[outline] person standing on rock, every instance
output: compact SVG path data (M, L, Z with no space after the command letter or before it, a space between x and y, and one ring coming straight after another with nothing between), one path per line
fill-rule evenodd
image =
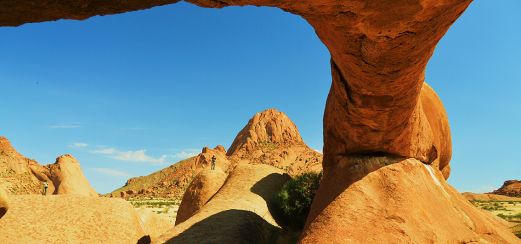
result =
M46 181L44 181L43 184L43 189L44 187L43 191L43 195L46 195L48 186L48 182Z
M216 158L214 154L211 159L211 170L215 170L215 166Z

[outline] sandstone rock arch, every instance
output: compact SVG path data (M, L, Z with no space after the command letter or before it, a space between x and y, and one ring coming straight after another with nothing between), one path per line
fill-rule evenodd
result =
M202 7L219 8L229 6L243 6L247 5L276 7L304 18L314 29L331 54L332 85L327 101L324 117L324 185L333 184L335 177L344 180L344 188L331 192L321 186L314 203L312 214L308 219L308 228L332 200L352 184L370 173L378 170L392 164L401 172L417 172L412 170L406 171L408 167L428 176L428 172L419 170L417 165L423 163L429 170L433 169L431 185L448 177L450 172L449 160L451 156L450 133L445 113L441 102L432 89L424 83L425 67L437 44L451 25L470 4L472 0L317 0L305 1L275 0L188 0ZM64 19L84 19L92 16L127 12L177 2L177 0L135 0L121 1L79 0L63 1L33 0L23 1L7 0L0 3L0 26L17 26L25 23ZM447 193L451 203L461 205L458 211L463 214L455 218L466 218L471 241L482 241L481 237L496 241L516 242L502 230L497 230L499 224L487 227L488 219L469 209L451 190L443 190L434 194ZM307 230L306 235L307 240L314 240L324 234ZM336 225L346 224L339 219ZM413 158L412 162L404 159ZM405 235L409 229L405 228Z
M382 0L364 1L360 0L306 1L250 0L190 0L190 2L203 7L219 8L229 6L243 6L248 5L277 7L283 10L303 17L314 27L318 36L330 51L333 77L333 85L329 95L324 117L324 166L326 170L332 164L351 154L362 154L381 153L416 158L425 163L431 163L438 158L441 150L436 147L433 131L419 100L424 81L424 70L435 46L450 26L463 12L472 0ZM17 26L25 23L64 19L83 19L96 15L106 15L142 9L177 2L177 0L111 1L86 0L62 1L19 1L9 0L0 3L0 26ZM448 165L447 158L439 165Z

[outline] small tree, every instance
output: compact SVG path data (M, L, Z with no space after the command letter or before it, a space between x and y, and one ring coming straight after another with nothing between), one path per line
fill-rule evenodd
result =
M310 210L313 199L318 188L322 177L322 173L317 173L309 172L298 176L295 178L286 182L278 193L275 202L277 206L279 218L282 224L292 228L302 229L304 227L307 216Z

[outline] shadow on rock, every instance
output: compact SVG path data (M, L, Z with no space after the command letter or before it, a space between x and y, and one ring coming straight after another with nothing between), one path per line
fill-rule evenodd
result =
M233 209L220 212L209 217L195 224L181 234L170 239L165 243L252 243L273 243L274 238L276 238L276 234L279 230L279 228L271 224L253 212Z

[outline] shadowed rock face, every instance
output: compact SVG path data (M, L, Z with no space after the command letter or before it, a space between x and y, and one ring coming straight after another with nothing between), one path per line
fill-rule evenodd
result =
M270 210L270 202L281 187L290 178L283 171L272 166L260 164L254 165L241 163L232 171L221 188L192 216L165 233L154 242L157 243L273 243L271 237L280 229Z
M1 188L0 189L0 218L1 218L6 214L9 207L8 202L8 197L6 192Z

